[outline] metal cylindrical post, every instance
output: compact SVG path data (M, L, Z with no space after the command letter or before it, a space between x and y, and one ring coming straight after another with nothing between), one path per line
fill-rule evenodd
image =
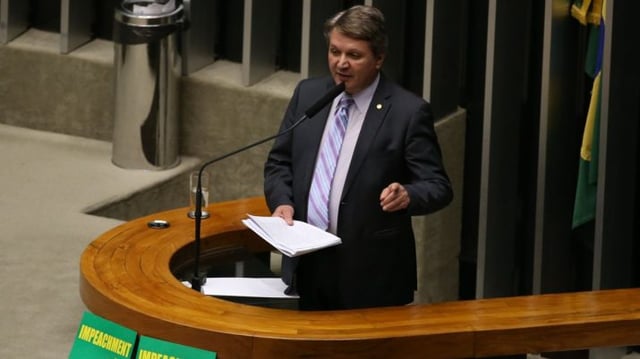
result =
M136 6L148 5L151 1L135 1L127 0L116 10L114 17L114 38L115 54L114 63L115 79L113 149L112 156L113 163L120 167L132 169L165 169L173 167L179 163L178 140L179 87L181 68L181 59L177 43L177 36L183 23L183 7L179 5L170 10L151 14L137 12Z

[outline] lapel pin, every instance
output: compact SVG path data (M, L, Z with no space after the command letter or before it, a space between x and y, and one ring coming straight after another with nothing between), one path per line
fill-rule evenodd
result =
M377 110L381 110L383 107L383 105L381 104L377 104L376 107Z

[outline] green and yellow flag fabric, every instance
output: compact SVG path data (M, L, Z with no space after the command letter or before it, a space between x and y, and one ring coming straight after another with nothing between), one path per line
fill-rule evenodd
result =
M600 118L601 87L602 77L601 70L605 27L604 23L605 13L603 12L606 0L576 0L572 7L572 14L581 24L590 26L589 41L585 66L585 71L593 80L591 95L587 117L585 124L580 152L580 159L572 225L575 228L595 218L597 184L598 164L598 153ZM597 19L598 25L592 24Z

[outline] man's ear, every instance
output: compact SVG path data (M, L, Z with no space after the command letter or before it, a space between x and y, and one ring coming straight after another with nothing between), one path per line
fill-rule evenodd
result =
M376 61L376 69L380 70L384 62L385 58L385 54L380 54L382 55L379 55Z

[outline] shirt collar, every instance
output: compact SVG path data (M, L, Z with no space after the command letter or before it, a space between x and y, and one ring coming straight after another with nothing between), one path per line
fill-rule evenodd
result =
M378 73L374 81L367 87L353 96L355 106L358 111L363 112L367 108L371 101L379 83L380 78L380 74Z

